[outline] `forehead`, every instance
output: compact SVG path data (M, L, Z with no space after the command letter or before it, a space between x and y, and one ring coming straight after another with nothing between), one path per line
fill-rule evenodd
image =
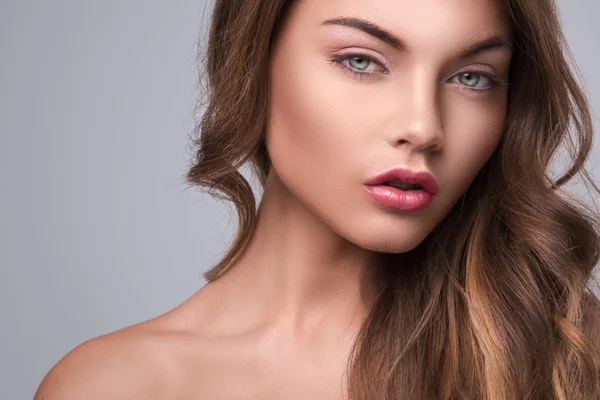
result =
M493 34L503 34L510 37L510 22L506 16L504 2L500 0L326 0L297 0L293 18L302 27L327 31L344 31L350 33L352 28L330 25L321 25L325 20L343 17L356 17L368 20L398 36L410 49L412 43L416 48L429 44L445 45L459 41L470 41L474 38L487 36Z

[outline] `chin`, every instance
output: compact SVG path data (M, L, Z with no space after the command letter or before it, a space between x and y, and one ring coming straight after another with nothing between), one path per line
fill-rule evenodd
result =
M415 240L415 237L407 238L405 240L396 238L394 239L389 239L386 241L370 241L363 244L357 244L360 246L368 250L377 252L384 253L398 254L407 252L412 250L422 243L422 239L419 238Z
M345 239L366 250L383 253L389 253L398 254L410 251L419 246L428 235L430 231L417 230L407 227L400 232L394 232L387 229L380 228L366 229L363 227L361 231L357 232L352 232L355 234L343 235Z

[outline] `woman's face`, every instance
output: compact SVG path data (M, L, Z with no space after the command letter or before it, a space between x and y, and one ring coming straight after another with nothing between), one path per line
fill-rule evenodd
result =
M417 246L448 213L497 147L505 122L507 102L507 87L493 80L508 81L511 52L510 45L497 45L502 42L510 43L510 26L497 0L304 0L295 2L274 46L271 61L271 99L267 135L267 146L273 165L272 176L304 206L342 237L366 249L394 253L405 252ZM375 176L396 168L430 172L440 188L427 207L414 211L403 211L381 203L370 195L366 183ZM495 36L495 44L472 54L464 54L475 45ZM388 33L388 37L372 27L370 33L351 25L365 20ZM385 188L378 188L385 198Z

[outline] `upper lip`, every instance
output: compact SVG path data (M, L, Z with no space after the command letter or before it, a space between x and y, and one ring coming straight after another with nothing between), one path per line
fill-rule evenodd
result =
M427 171L414 171L404 168L395 168L371 178L366 184L369 185L378 185L395 179L412 184L418 184L426 191L434 195L438 193L439 189L439 186L432 174Z

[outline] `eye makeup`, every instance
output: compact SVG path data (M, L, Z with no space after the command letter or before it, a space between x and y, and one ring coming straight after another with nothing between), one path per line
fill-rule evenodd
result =
M385 64L374 57L363 53L357 52L336 56L327 60L338 67L345 72L349 72L359 80L377 78L378 75L387 75L389 72ZM494 89L499 86L508 86L509 83L498 78L495 73L489 71L484 69L474 67L459 73L453 76L459 78L468 74L472 76L477 76L489 81L488 85L482 88L476 88L459 83L460 89L477 94L484 94L489 91ZM365 62L369 65L375 65L380 68L380 72L366 72L356 67L352 67L351 62L357 60ZM481 81L480 78L477 82Z

